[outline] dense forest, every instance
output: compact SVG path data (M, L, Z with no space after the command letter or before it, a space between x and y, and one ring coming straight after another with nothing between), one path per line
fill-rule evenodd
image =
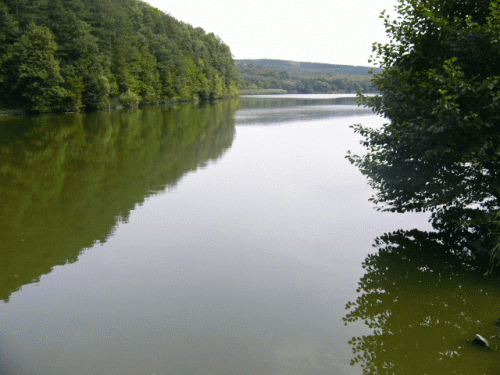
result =
M0 109L11 109L40 112L51 111L70 111L115 106L135 106L141 103L158 103L171 101L202 100L237 95L238 75L229 47L213 34L179 21L140 0L0 0Z
M366 67L287 61L283 60L236 60L236 65L240 72L241 93L250 93L265 89L280 89L292 93L313 93L352 92L359 90L366 92L376 92L371 83L370 68Z

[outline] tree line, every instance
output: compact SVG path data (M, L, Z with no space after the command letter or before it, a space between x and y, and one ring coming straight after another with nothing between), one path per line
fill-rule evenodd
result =
M299 62L275 60L236 60L236 65L239 69L241 82L239 87L243 90L262 89L278 89L285 90L291 93L325 93L344 92L351 93L359 90L368 93L377 91L371 84L371 77L368 73L371 68L350 66Z
M0 108L39 112L52 111L73 111L83 109L93 109L111 106L135 106L139 104L158 103L171 101L204 100L237 95L238 75L229 47L213 34L180 21L139 0L0 0Z

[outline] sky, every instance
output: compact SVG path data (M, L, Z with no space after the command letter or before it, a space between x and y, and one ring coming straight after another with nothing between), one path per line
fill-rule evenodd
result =
M235 59L272 59L365 66L371 65L368 61L372 52L372 42L387 42L382 19L378 18L384 8L392 15L398 0L292 0L284 1L262 0L214 0L146 0L144 1L179 20L204 29L207 33L212 32L229 46Z

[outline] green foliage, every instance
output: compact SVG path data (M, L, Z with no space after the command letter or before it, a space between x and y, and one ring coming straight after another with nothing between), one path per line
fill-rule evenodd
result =
M236 60L236 65L239 69L240 73L240 87L244 90L269 89L276 89L285 90L290 92L309 93L346 92L355 92L358 90L365 92L373 92L375 91L371 84L371 78L368 74L369 68L352 66L284 61L280 60Z
M6 109L17 108L38 112L58 110L62 111L107 107L111 104L120 105L136 105L142 103L157 103L178 100L211 99L237 95L238 76L229 48L213 34L207 34L201 29L182 23L139 0L98 0L85 2L78 0L14 0L0 3L0 108Z
M4 2L0 2L0 53L3 57L6 51L6 47L13 43L19 35L19 30L18 23L10 13L7 7Z
M391 211L433 211L433 222L439 228L459 227L472 232L482 232L486 241L487 231L484 226L500 208L500 13L496 2L473 0L460 1L454 0L436 1L399 0L399 18L393 21L383 14L385 26L391 42L385 45L375 43L373 49L382 72L374 75L373 84L381 93L375 97L358 96L360 103L372 108L374 112L391 120L378 130L357 125L353 129L364 137L362 144L369 150L364 156L351 155L347 156L369 178L370 184L379 191L372 201Z
M134 93L129 89L124 93L120 95L118 99L120 103L126 107L126 108L130 108L138 106L140 99L138 95Z
M52 108L60 108L67 94L65 89L61 86L63 79L60 73L60 67L56 58L57 44L55 43L53 34L49 29L43 26L37 26L30 23L27 28L26 32L12 45L8 53L5 65L11 68L13 75L7 81L11 85L13 97L18 98L20 104L30 110L42 112L47 111Z
M103 76L87 76L85 83L85 89L83 97L83 103L88 109L98 108L102 107L109 103L108 99L110 92L110 85L107 77Z

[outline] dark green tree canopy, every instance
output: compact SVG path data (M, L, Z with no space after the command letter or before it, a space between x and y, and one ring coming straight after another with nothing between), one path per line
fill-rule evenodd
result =
M56 110L64 111L91 108L184 100L213 99L237 94L238 76L229 47L213 34L208 34L202 29L180 22L139 0L0 0L0 109L18 109L41 112Z
M360 104L372 107L373 111L391 120L377 130L355 124L354 129L364 137L362 143L367 149L367 155L348 155L349 159L369 178L370 184L379 191L373 199L384 210L401 211L433 211L436 224L447 214L453 213L453 221L468 220L468 227L475 226L472 216L491 216L499 210L500 198L500 11L498 3L479 0L399 0L398 19L394 21L383 14L386 30L392 41L386 45L375 43L373 49L382 73L375 74L372 82L380 91L380 95L373 97L359 95Z

